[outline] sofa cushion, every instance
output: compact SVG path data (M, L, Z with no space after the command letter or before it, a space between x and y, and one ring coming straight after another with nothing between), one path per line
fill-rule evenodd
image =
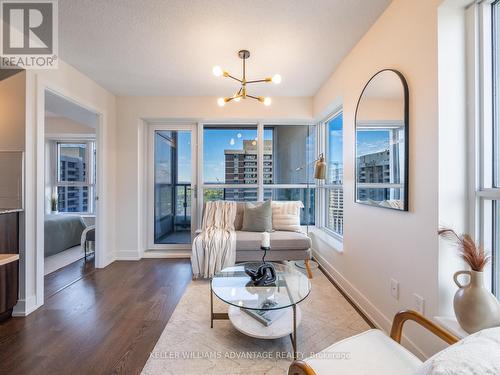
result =
M269 200L260 204L256 204L248 202L245 206L244 214L243 219L242 230L246 231L259 232L268 232L272 231L272 212L271 201Z
M311 239L304 233L284 231L276 231L271 233L270 232L271 251L282 250L308 250L311 246ZM244 231L236 231L236 251L253 251L260 250L261 240L261 233Z
M423 364L416 356L390 338L381 331L377 329L372 329L357 335L338 342L320 352L314 356L306 359L305 362L314 370L317 375L345 374L354 375L378 374L391 375L412 375Z
M300 209L304 207L303 203L300 201L272 201L272 226L274 230L291 231L297 232L301 231L300 220Z
M458 375L495 374L500 374L500 326L494 328L486 329L473 334L439 352L427 360L416 375L443 375L454 374Z
M237 231L242 229L243 219L245 206L245 202L237 202L237 210L235 219L234 224L235 230Z

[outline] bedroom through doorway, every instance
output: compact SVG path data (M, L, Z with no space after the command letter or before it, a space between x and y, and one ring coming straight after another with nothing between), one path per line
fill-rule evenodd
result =
M44 217L44 295L46 299L95 270L96 234L96 216L97 150L96 143L99 115L47 89L45 95L44 131L45 147L45 194Z

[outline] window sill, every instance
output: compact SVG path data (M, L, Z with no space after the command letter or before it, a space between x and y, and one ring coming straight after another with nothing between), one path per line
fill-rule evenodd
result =
M339 253L344 253L343 243L340 239L330 234L326 231L322 229L317 227L312 227L309 231L310 236L318 240L322 243L327 247L332 249Z
M53 213L51 212L48 214L53 215L77 215L83 217L95 217L95 214L91 213L75 212L57 212Z

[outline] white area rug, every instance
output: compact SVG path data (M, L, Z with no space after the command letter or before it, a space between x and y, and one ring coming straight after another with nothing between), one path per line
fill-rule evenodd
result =
M191 281L155 347L142 372L145 375L174 374L178 375L205 374L231 375L242 374L286 374L292 359L290 337L272 340L261 340L248 337L236 330L229 321L221 320L214 321L214 328L210 329L210 296L208 281ZM300 305L302 312L302 322L298 329L298 351L306 357L321 350L342 339L369 329L367 324L329 281L319 270L314 270L311 294ZM227 312L227 305L214 296L214 312Z
M69 249L45 258L44 265L44 275L47 275L80 259L84 257L84 252L80 245L78 245Z

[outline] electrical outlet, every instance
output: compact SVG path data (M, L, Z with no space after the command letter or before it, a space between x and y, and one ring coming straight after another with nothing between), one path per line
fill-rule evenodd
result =
M399 282L396 280L395 279L391 279L390 282L390 289L392 297L396 299L397 301L399 298Z
M425 301L423 297L415 293L413 294L414 306L414 310L418 312L423 315L424 315L425 305Z

